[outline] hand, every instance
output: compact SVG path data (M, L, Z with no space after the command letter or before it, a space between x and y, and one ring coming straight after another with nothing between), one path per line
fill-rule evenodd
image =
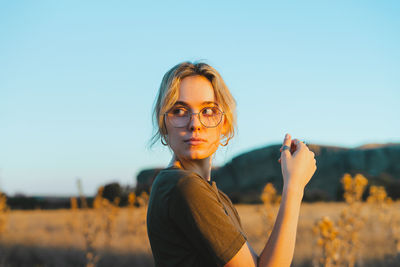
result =
M316 170L316 165L315 154L311 151L308 148L305 144L297 139L291 140L291 136L288 134L286 134L283 144L290 147L290 151L286 150L282 151L282 148L280 149L281 153L281 157L278 161L281 165L284 182L285 185L291 184L295 184L295 186L299 186L303 189L312 177Z
M298 139L294 139L291 141L290 148L290 153L292 154L296 151L297 145L296 146ZM284 144L283 144L280 149L280 152L282 152L282 149L283 145L286 145ZM278 163L281 163L281 158L279 158L278 161Z

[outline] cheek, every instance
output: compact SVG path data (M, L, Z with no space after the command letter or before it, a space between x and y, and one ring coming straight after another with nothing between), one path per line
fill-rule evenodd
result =
M177 145L179 142L179 133L177 133L175 129L170 129L168 133L168 138L167 136L168 142L169 144L173 145Z
M168 125L168 123L166 124L167 134L166 138L168 143L168 144L171 148L175 147L178 142L177 138L179 135L175 128Z

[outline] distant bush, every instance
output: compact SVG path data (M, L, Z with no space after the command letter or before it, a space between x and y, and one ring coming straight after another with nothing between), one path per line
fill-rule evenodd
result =
M397 179L391 175L387 173L381 173L380 175L373 177L368 178L370 182L370 186L383 186L385 189L387 193L388 197L389 197L394 200L399 199L400 199L400 179Z
M116 198L120 198L121 200L122 194L122 189L119 183L115 182L114 183L106 184L103 191L102 197L112 202Z

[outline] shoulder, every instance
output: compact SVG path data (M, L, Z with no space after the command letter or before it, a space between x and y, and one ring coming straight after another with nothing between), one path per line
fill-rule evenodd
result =
M156 176L150 190L150 194L148 210L148 214L156 216L167 217L168 212L171 205L175 207L181 211L183 207L186 207L186 202L191 201L190 195L195 194L196 190L199 186L196 181L197 179L201 179L201 177L197 177L195 173L189 171L178 169L163 169Z
M196 174L190 174L183 177L177 182L168 199L168 206L170 218L174 220L185 219L185 216L189 217L197 221L205 220L206 217L212 218L213 217L220 217L225 218L226 214L224 208L212 186L204 179Z
M185 170L175 169L162 169L157 175L154 180L152 187L156 187L171 186L171 185L175 186L179 181L183 179L187 179L187 177L190 177L194 175L190 172Z
M180 175L175 184L173 192L174 196L183 199L190 200L194 201L209 195L213 193L211 186L209 183L196 173L189 171L183 171Z
M182 179L184 179L188 177L192 177L196 176L196 173L187 170L172 168L174 169L164 169L159 172L155 179L164 180L174 181L176 182Z
M154 191L154 193L167 192L170 194L174 194L189 195L198 191L206 192L209 185L207 181L205 180L195 172L181 169L177 169L165 169L161 170L157 176L156 176L151 188L151 191Z

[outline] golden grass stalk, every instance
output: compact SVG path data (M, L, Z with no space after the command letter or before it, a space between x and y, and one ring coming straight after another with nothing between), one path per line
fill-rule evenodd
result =
M7 204L7 199L6 195L1 192L0 193L0 234L4 233L7 229L8 223L8 216L10 209L8 205Z
M389 223L391 214L390 211L390 207L393 202L391 198L387 196L386 189L382 186L371 186L369 191L369 195L367 199L367 203L370 204L370 208L374 210L375 214L377 214L380 222L385 224Z
M374 214L378 215L379 221L383 229L389 229L389 233L388 238L394 242L387 242L394 244L394 253L400 262L400 211L392 208L394 203L392 199L388 196L386 191L383 186L371 186L367 200L370 205L370 207Z
M128 233L135 233L134 221L134 217L133 214L135 210L135 206L134 205L136 198L136 196L134 192L130 192L128 196L128 209L127 224L128 228L127 226Z
M273 184L268 182L265 186L261 195L261 199L263 203L263 208L261 213L264 223L263 223L266 234L269 237L272 231L276 215L276 211L275 207L279 205L281 200L281 196L277 194L277 192Z
M353 179L350 175L346 173L341 180L344 190L344 198L347 204L347 206L341 211L340 216L337 222L331 221L324 217L322 220L316 222L314 229L314 234L318 236L318 244L322 249L322 257L318 260L318 264L322 264L322 266L343 266L354 267L359 254L360 248L359 234L366 221L365 217L361 216L362 200L362 196L368 182L368 181L362 174L356 174Z
M340 240L338 237L339 231L334 222L327 216L323 216L321 220L318 220L315 224L313 228L313 233L318 236L317 244L322 250L321 256L317 258L317 262L313 264L318 266L333 267L340 266L340 256L339 252L340 248Z
M148 193L144 191L137 197L137 201L140 207L144 207L137 210L139 211L137 220L140 221L140 229L137 229L137 231L144 232L146 232L146 216L148 205L149 199L149 195L147 194Z
M71 212L68 219L67 220L67 228L69 231L71 233L78 230L79 226L78 211L78 201L76 197L71 197L70 200L70 208Z
M358 257L359 257L359 253L361 244L359 240L360 232L365 223L366 218L361 216L362 204L361 206L363 191L364 193L368 181L362 174L356 174L353 179L349 174L345 174L341 180L342 183L345 190L344 194L344 198L347 204L347 205L342 211L339 219L337 223L339 230L339 237L341 241L340 250L340 258L343 264L349 267L354 267Z
M95 248L95 242L101 229L100 225L96 222L96 217L92 216L87 204L86 198L84 197L83 190L80 180L78 180L78 188L81 201L84 211L82 221L82 234L84 239L85 247L86 267L95 267L100 257L97 252ZM103 189L101 188L97 195L101 194ZM94 204L94 206L96 202L96 198Z
M390 218L390 231L392 238L393 236L395 247L395 252L397 260L400 262L400 210L395 210L392 214Z

